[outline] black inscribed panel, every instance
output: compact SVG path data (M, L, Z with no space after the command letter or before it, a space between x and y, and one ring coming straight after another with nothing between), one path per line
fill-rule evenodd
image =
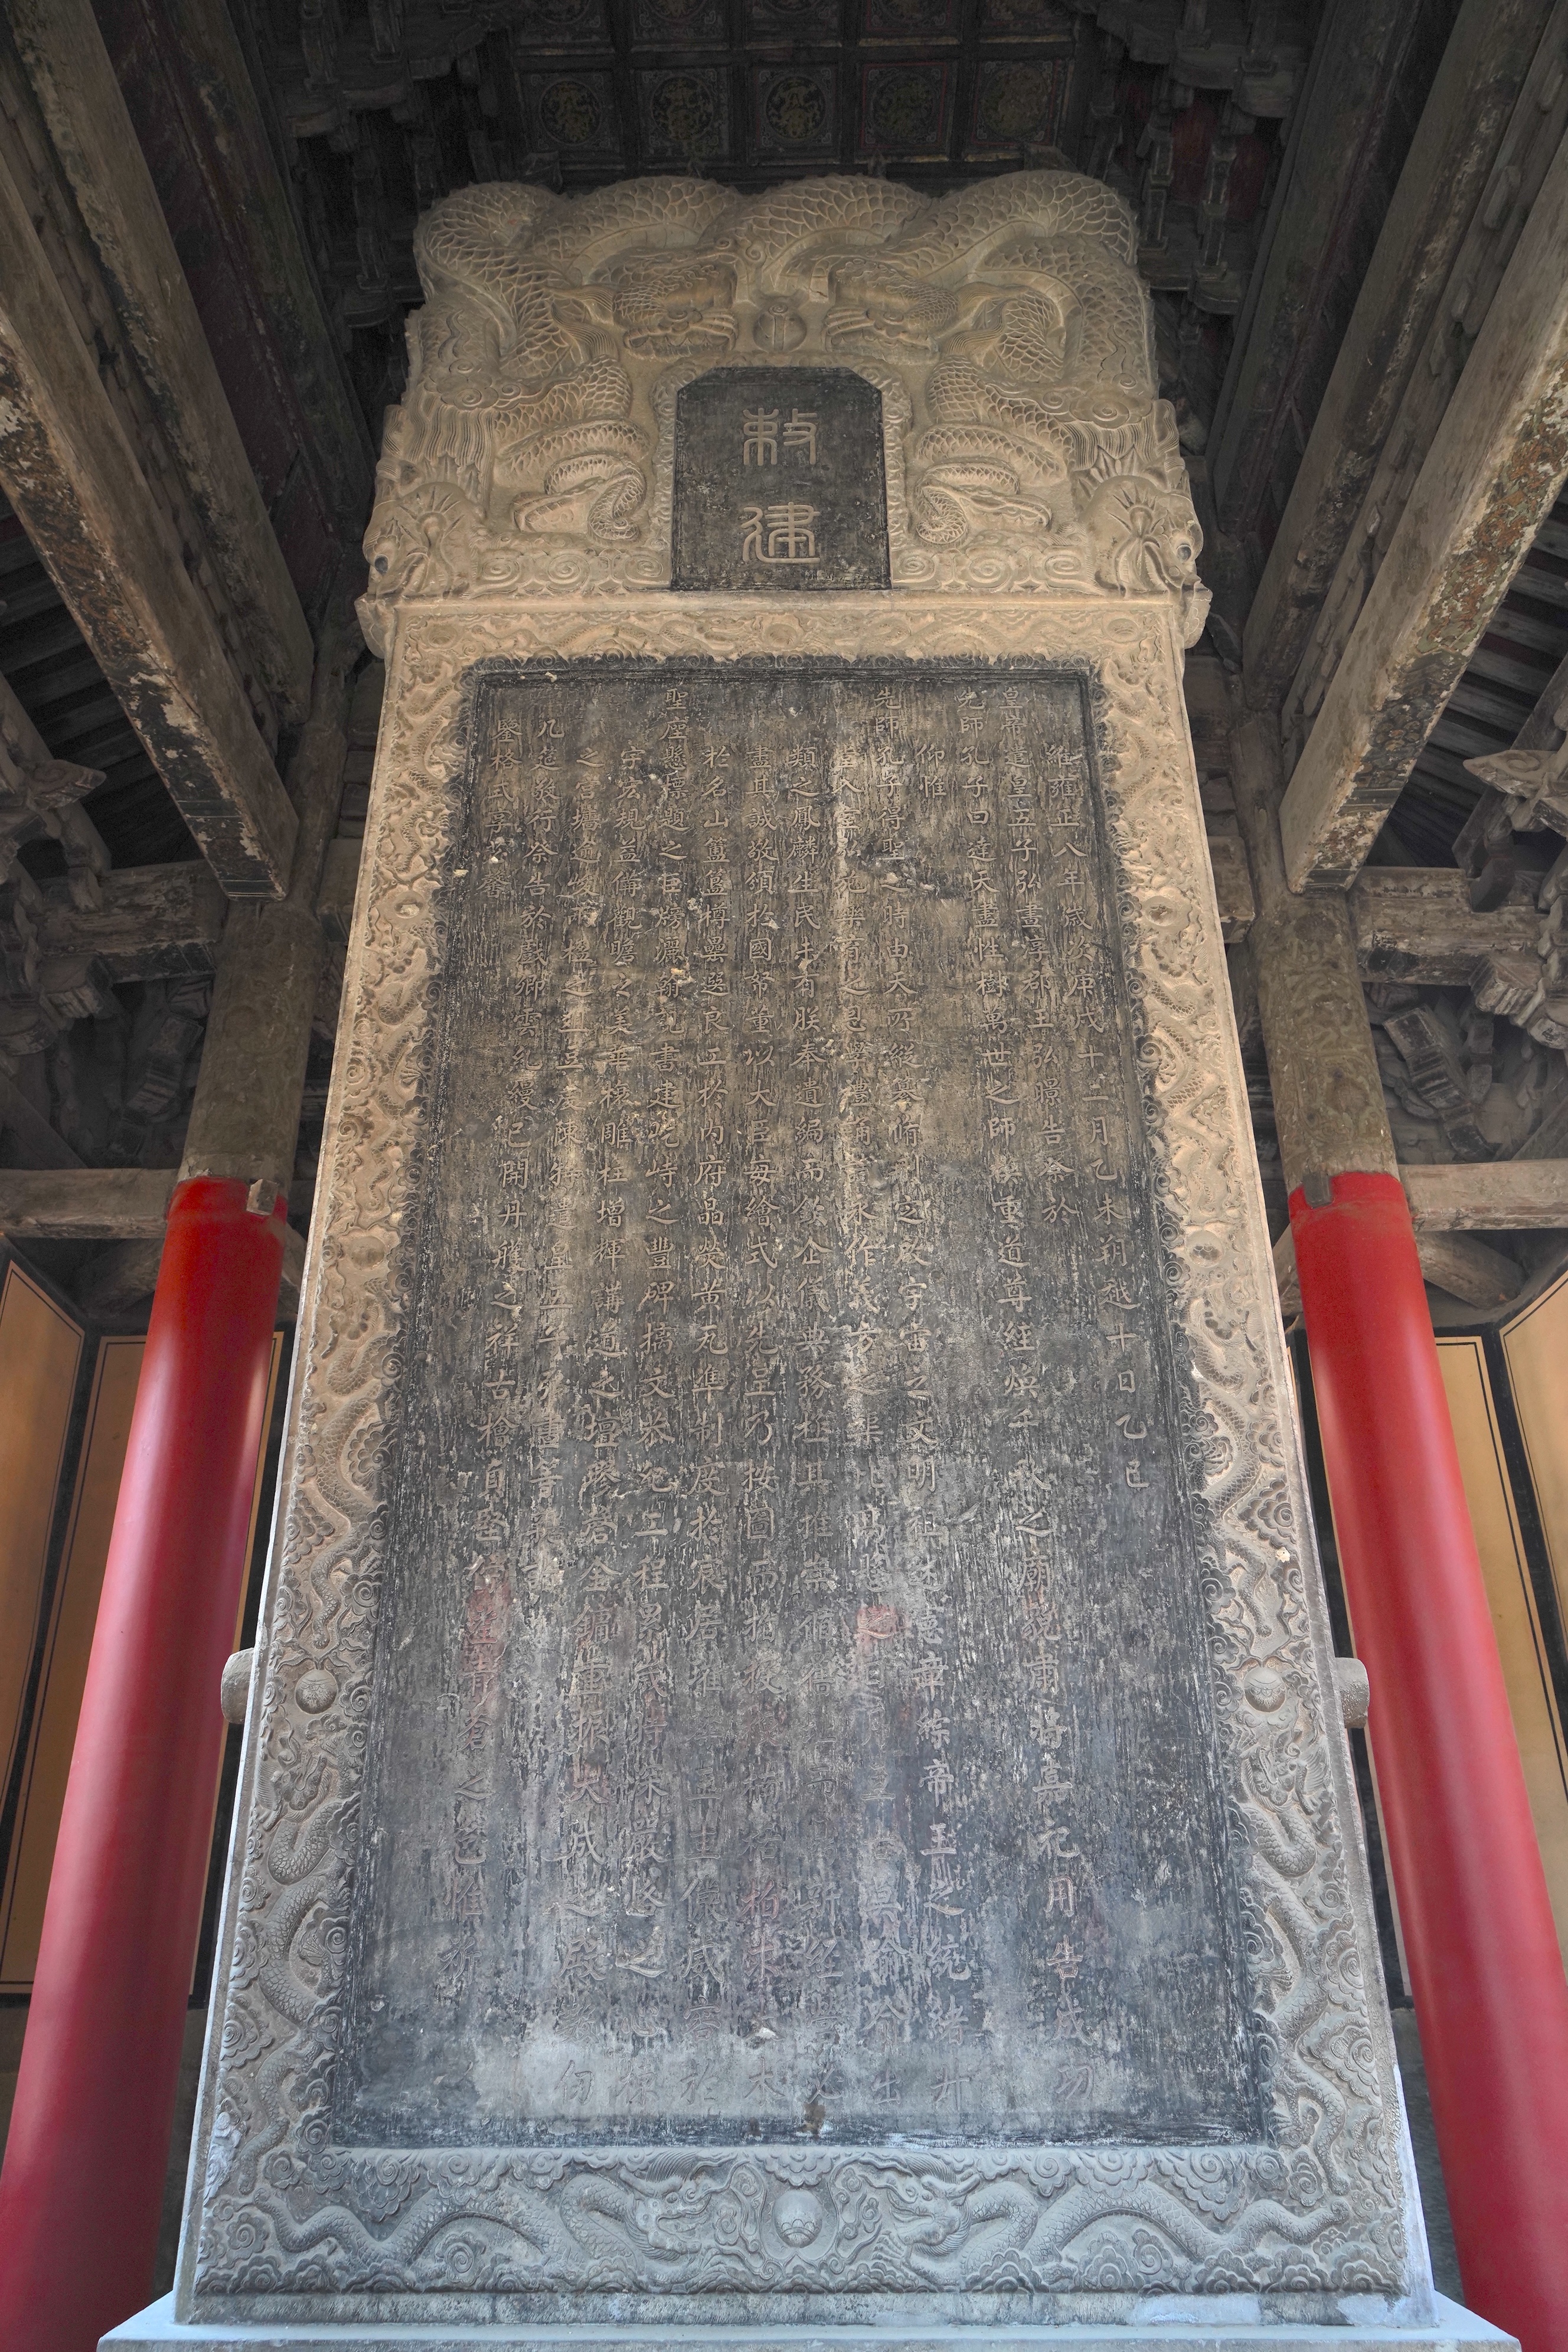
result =
M881 394L850 369L717 369L679 389L676 401L672 573L675 589L871 589L889 586Z
M399 1410L337 2128L351 2141L403 2144L771 2138L1185 2142L1254 2137L1258 2126L1218 1795L1199 1588L1192 1369L1164 1277L1110 863L1078 678L1025 666L816 661L586 663L487 675L475 691L469 814L445 886L450 918Z

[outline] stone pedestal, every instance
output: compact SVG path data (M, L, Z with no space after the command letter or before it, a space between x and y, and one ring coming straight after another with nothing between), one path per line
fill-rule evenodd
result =
M756 199L670 180L564 203L538 189L475 188L426 220L414 378L386 440L365 618L390 667L258 1671L172 2341L275 2343L1016 2341L1411 2345L1497 2340L1434 2305L1379 1970L1181 692L1181 652L1202 621L1193 522L1121 205L1090 182L1030 173L936 204L876 181L814 184Z
M172 2294L103 2338L104 2344L136 2352L158 2347L185 2347L187 2352L331 2352L341 2345L372 2352L481 2352L487 2347L526 2345L537 2352L1465 2352L1489 2346L1504 2352L1516 2341L1438 2295L1428 2322L1409 2327L1378 2322L1362 2326L1281 2318L1266 2323L1225 2313L1163 2321L1156 2314L1133 2325L1079 2323L1050 2327L911 2325L740 2329L697 2326L515 2329L507 2325L438 2328L342 2325L325 2329L266 2323L223 2327L184 2326L174 2318Z

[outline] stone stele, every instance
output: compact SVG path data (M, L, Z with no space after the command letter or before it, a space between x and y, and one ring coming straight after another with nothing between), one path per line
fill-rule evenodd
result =
M362 616L389 666L176 2291L113 2344L925 2343L1469 2345L1507 2340L1434 2296L1402 2110L1180 686L1202 620L1195 527L1121 202L1088 179L1039 172L933 201L874 178L798 183L758 197L671 177L565 201L533 186L464 190L422 223L408 394L387 424Z

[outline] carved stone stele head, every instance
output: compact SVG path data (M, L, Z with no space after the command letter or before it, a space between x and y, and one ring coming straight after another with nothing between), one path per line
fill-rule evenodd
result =
M722 365L846 366L875 383L883 399L893 587L1178 597L1186 643L1195 642L1208 603L1195 569L1201 543L1169 404L1158 400L1148 299L1134 268L1135 227L1123 202L1101 184L1068 173L1031 171L936 200L871 177L798 183L755 196L677 177L630 183L570 200L532 185L468 187L443 200L422 220L415 244L426 304L409 320L409 390L388 421L368 552L367 628L384 604L520 592L581 595L668 584L675 395L693 377Z

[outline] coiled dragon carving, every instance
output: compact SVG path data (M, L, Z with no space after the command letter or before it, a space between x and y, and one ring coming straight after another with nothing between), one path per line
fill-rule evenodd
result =
M423 221L415 244L426 304L409 322L410 388L386 431L376 509L367 541L373 602L524 586L653 586L668 578L658 472L669 463L670 386L714 364L827 360L904 387L909 421L889 484L897 584L972 586L979 580L1078 593L1177 593L1194 635L1207 604L1195 571L1200 543L1169 406L1158 400L1147 301L1133 264L1133 226L1121 202L1100 184L1062 173L1023 173L937 201L875 179L805 182L751 199L700 180L633 182L572 201L529 185L471 187L443 201Z

